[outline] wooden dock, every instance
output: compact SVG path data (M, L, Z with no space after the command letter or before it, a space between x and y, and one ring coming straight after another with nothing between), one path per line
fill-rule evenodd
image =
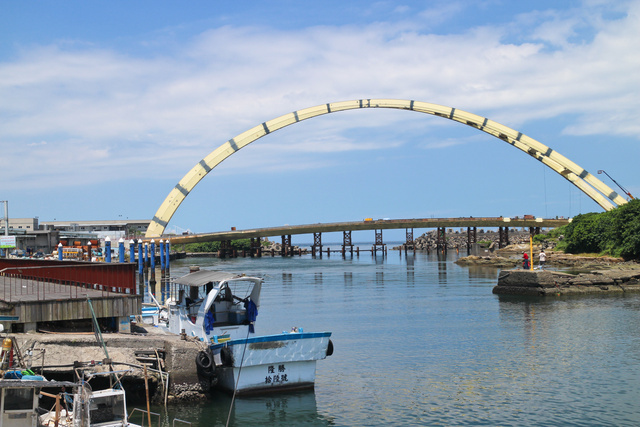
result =
M91 289L77 286L56 284L33 280L19 280L7 277L0 277L0 321L5 329L14 332L22 332L35 331L40 323L88 320L92 318L91 311L87 300L90 299L97 318L115 318L128 320L130 315L136 315L141 313L141 297L137 295L114 293L99 289ZM11 295L10 299L1 298L2 295Z
M26 332L35 331L43 324L85 321L93 318L88 300L90 300L97 319L108 319L118 330L129 331L129 316L141 314L141 297L135 293L135 268L134 264L120 265L96 265L92 263L84 263L78 264L64 263L56 265L50 262L23 261L21 265L17 265L15 260L2 260L10 264L0 271L0 322L5 330L13 332Z

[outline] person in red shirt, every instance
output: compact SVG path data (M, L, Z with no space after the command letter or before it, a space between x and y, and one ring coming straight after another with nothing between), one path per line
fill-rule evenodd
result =
M528 255L525 250L525 252L523 252L523 269L529 269L530 267L529 263L529 259Z

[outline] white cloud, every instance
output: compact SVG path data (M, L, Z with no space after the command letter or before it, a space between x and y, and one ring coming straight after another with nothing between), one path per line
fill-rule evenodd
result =
M184 45L163 56L140 58L95 46L62 44L24 50L18 58L0 63L0 144L7 166L2 169L2 185L7 185L7 176L23 179L24 185L48 185L29 178L21 164L39 162L38 175L55 174L60 164L70 160L110 169L137 167L135 173L154 176L183 173L219 144L257 124L294 110L333 101L363 98L405 98L443 104L484 115L514 128L530 120L573 114L575 118L564 127L567 134L617 134L637 138L640 78L640 27L638 2L629 3L626 17L613 21L601 18L601 5L581 7L579 15L546 11L515 17L511 26L474 28L456 35L429 34L429 20L447 20L462 12L458 4L423 12L418 20L398 23L313 27L288 31L262 27L220 27L203 32ZM404 119L396 115L339 114L328 121L306 124L307 139L286 132L277 140L269 139L269 148L280 157L282 150L303 153L379 150L384 144L374 139L356 140L344 135L345 129L390 126ZM260 160L265 170L274 159L265 149ZM585 27L594 37L573 40Z

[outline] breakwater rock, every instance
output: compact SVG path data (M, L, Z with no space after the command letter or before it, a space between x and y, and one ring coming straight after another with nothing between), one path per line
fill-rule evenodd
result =
M546 249L546 267L550 266L556 269L563 269L581 272L596 270L607 270L611 269L620 270L640 270L640 263L633 261L625 261L621 258L617 258L606 256L587 256L568 254ZM529 253L531 247L527 244L515 244L493 252L485 251L486 255L476 256L472 255L460 258L454 262L459 265L476 265L493 266L498 268L511 267L518 267L522 266L522 256L523 251ZM532 257L534 266L539 266L539 254L541 249L539 245L534 245Z
M466 229L455 229L451 228L446 230L446 243L448 249L467 248L467 233ZM414 239L414 245L416 250L435 250L437 247L437 230L431 230ZM498 230L490 230L478 229L476 235L476 242L482 242L487 247L493 249L498 247L500 236ZM509 229L509 244L529 244L529 230L525 230ZM400 245L392 248L395 250L403 249Z
M640 292L640 270L598 270L577 274L571 274L554 271L538 270L505 270L500 273L497 286L493 287L493 293L501 295L520 295L555 296L577 294L619 294L627 292Z
M501 257L503 256L477 256L471 255L466 257L460 258L454 262L457 264L465 266L474 265L485 266L489 266L499 268L512 268L516 267L522 263L520 259Z

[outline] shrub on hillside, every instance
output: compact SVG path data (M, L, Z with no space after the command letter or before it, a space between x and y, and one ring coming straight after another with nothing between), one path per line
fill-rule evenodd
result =
M600 213L590 213L576 216L571 223L564 228L565 241L563 247L567 253L600 253L623 257L625 259L640 259L640 201L634 199L628 203L608 212Z

